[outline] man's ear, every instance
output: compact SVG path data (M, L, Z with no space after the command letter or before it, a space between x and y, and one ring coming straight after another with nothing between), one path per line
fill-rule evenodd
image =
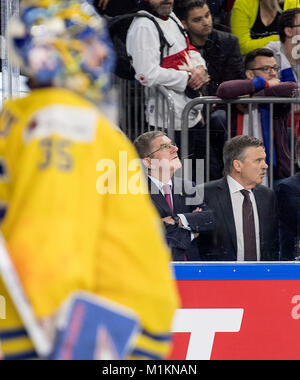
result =
M242 164L240 160L233 160L233 169L238 173L242 172L241 171Z
M248 80L249 79L251 80L255 78L255 75L253 71L248 69L248 70L245 71L245 74Z
M147 169L151 169L151 161L150 157L146 157L142 159L142 161L144 165Z
M293 37L293 33L292 28L291 28L287 26L287 27L284 28L284 32L286 37L289 38Z
M186 21L182 19L181 22L185 30L188 30L188 27Z

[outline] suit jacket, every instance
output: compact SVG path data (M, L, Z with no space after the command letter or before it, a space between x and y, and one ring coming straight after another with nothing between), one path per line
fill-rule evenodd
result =
M174 176L172 180L173 215L184 214L192 231L200 234L198 238L191 240L191 232L183 228L164 223L166 240L172 252L172 257L173 261L184 261L185 257L190 261L196 261L200 260L198 245L198 241L205 238L205 234L212 231L215 226L215 217L213 211L209 209L202 201L200 195L195 199L196 192L192 182ZM172 215L172 212L164 196L148 176L148 186L152 201L156 208L162 218ZM197 207L202 208L202 212L191 212ZM191 202L194 204L189 204Z
M281 260L294 260L295 256L299 256L299 248L297 249L298 243L300 239L300 171L293 176L283 180L277 187L276 192L278 202L279 216L280 244L280 256Z
M224 178L205 184L204 196L205 204L215 212L217 221L217 225L210 237L202 247L200 256L202 260L227 261L237 261L237 242L235 225L231 198L229 188L226 177ZM270 189L262 185L260 185L253 189L254 196L256 201L259 221L261 261L274 261L279 259L278 238L278 217L276 200L274 192Z

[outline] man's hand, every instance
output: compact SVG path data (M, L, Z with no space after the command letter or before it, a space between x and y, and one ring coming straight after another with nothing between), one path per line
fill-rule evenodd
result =
M100 9L105 10L107 6L107 5L110 0L99 0L98 3L99 8L102 8Z
M192 211L193 213L196 212L201 212L202 210L203 209L198 207Z
M189 72L192 74L188 82L188 84L193 90L197 90L199 89L205 84L209 82L209 77L207 73L207 72L203 66L196 66L198 67L189 69Z
M280 81L281 80L277 78L273 78L269 80L268 81L269 87L275 86L281 83Z
M294 112L296 113L300 113L300 105L296 104L294 104Z
M173 218L171 217L173 216L167 216L169 217L162 218L162 221L168 224L175 225L175 222Z
M162 221L168 224L175 225L175 222L172 216L167 216L169 217L162 218ZM178 227L182 227L182 223L180 219L179 220Z

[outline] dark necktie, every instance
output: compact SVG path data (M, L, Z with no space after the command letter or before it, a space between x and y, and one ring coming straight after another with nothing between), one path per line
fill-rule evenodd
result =
M172 213L173 213L173 207L171 197L171 188L169 184L164 184L163 186L164 196L169 206Z
M242 209L243 221L243 225L244 247L244 261L257 261L256 238L255 230L254 217L253 209L249 191L245 190L241 190L241 192L244 197Z

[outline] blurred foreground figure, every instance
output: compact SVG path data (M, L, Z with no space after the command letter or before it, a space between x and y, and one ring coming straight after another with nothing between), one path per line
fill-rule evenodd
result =
M90 297L100 296L121 306L133 314L138 321L139 331L126 357L159 359L168 353L171 323L177 303L177 296L169 265L170 255L164 243L159 219L147 194L146 185L140 179L140 192L131 191L130 184L135 173L127 171L124 160L129 163L138 158L135 151L124 135L107 120L95 105L103 102L109 87L109 74L113 65L114 58L102 20L88 3L77 1L26 0L21 3L20 18L12 20L9 35L12 50L29 80L32 91L26 98L11 100L5 104L0 120L0 188L2 231L9 254L38 323L47 337L53 333L56 317L70 294L79 291L89 295L82 303L71 328L72 335L66 338L64 349L70 350L62 356L52 354L52 358L87 358L83 343L79 340L82 315L93 315L85 323L94 330L82 335L85 340L90 334L97 342L91 358L119 358L123 355L105 355L101 349L110 346L112 352L117 350L104 320L104 329L93 310L98 300L90 308ZM0 294L6 303L5 319L0 319L0 344L4 358L22 359L36 357L36 350L8 293L1 279ZM107 322L118 328L118 320L108 316ZM92 314L82 312L88 303Z

